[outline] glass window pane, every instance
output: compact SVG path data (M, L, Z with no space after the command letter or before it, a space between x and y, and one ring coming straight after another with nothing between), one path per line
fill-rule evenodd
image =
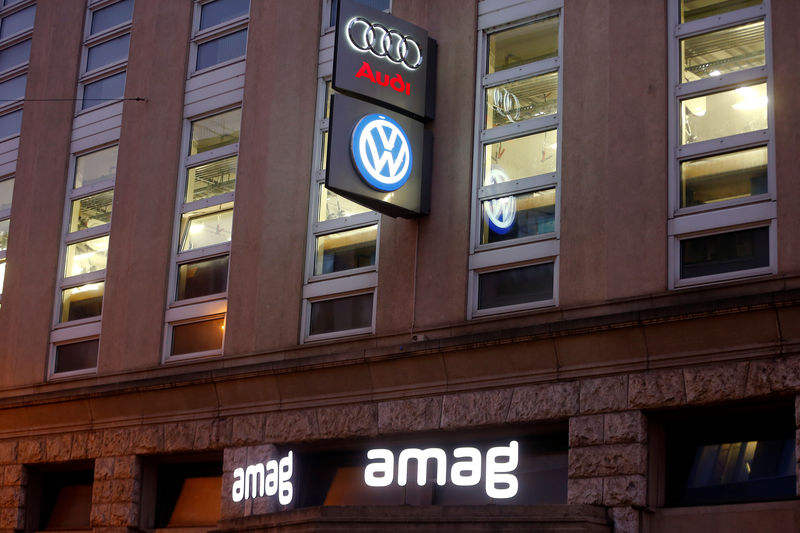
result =
M486 145L485 150L485 168L483 184L485 186L505 181L515 180L556 171L557 131L552 130L523 137Z
M249 11L250 0L216 0L203 5L201 8L200 27L200 31L230 20L247 15Z
M499 86L487 89L486 96L486 129L510 123L519 122L533 118L557 113L558 93L558 73L552 73L507 83Z
M112 180L115 178L118 153L118 146L114 146L85 155L77 157L76 162L75 180L74 187L76 189L97 182L107 180Z
M19 134L21 130L22 109L0 116L0 138L10 137Z
M681 207L687 207L768 193L767 170L767 147L759 147L751 149L694 160L681 163Z
M685 144L723 137L767 128L767 109L768 99L766 91L766 83L740 88L681 101L683 122L682 141Z
M540 264L500 271L487 273L479 275L478 304L478 309L485 309L539 301L551 300L553 296L553 285L554 267L553 263Z
M717 76L746 69L765 65L765 45L764 20L688 38L681 41L683 82L689 82L704 78Z
M11 178L6 180L0 181L0 211L5 210L11 207L15 179Z
M127 58L130 38L130 34L126 34L117 38L110 40L89 48L87 57L86 72L91 71L108 65Z
M22 64L28 62L30 54L31 39L27 40L7 48L0 50L0 71L4 71Z
M114 191L110 190L90 196L71 202L69 233L110 223L111 219L113 197Z
M62 291L62 301L60 321L64 322L100 316L102 310L102 306L104 291L104 282L99 282L68 289Z
M122 72L85 85L82 103L82 109L102 104L112 100L120 100L124 95L126 72Z
M769 266L769 227L762 227L694 238L685 239L680 242L681 259L680 278L684 279L751 269Z
M178 278L176 300L182 300L226 292L227 287L229 256L224 256L178 265Z
M247 31L246 29L213 40L202 43L197 46L197 57L195 70L200 70L211 67L220 63L244 56L246 51Z
M6 269L6 263L5 259L0 259L0 295L2 295L3 291L5 273Z
M0 220L0 251L4 251L7 250L8 236L10 223L10 219Z
M382 11L387 11L390 6L390 0L354 0L358 3ZM338 8L338 2L335 0L331 0L331 4L329 24L330 27L334 27L336 23L336 19Z
M320 169L324 171L327 167L327 161L329 138L328 131L323 131L322 135L321 156Z
M93 35L99 33L115 26L119 25L132 19L134 0L122 0L104 8L94 11L92 17L90 34Z
M237 156L229 158L188 169L185 199L187 203L235 191L237 160Z
M681 0L681 22L686 22L717 15L752 6L761 4L762 0Z
M27 79L27 75L25 74L0 83L0 100L5 101L4 104L11 101L24 98Z
M99 339L62 345L56 347L55 373L58 373L95 368L97 365L97 357L99 345Z
M330 191L325 186L321 184L320 189L319 221L332 220L370 211L370 209Z
M314 275L319 275L375 265L377 225L316 237L316 251Z
M239 139L241 116L241 109L239 108L233 110L192 122L191 133L190 156L214 149L237 143Z
M34 5L3 18L0 24L0 39L5 39L10 36L27 30L33 28L35 15L35 5Z
M481 222L481 244L485 244L555 232L555 188L548 189L493 199L482 202L483 215Z
M2 4L4 6L9 6L17 4L26 0L4 0Z
M102 270L106 268L108 246L110 237L106 235L101 237L68 245L66 249L66 254L64 274L64 278L85 274Z
M488 58L488 73L492 73L534 62L558 56L558 41L559 17L555 16L533 22L517 27L495 33L489 35Z
M172 346L171 355L179 355L193 353L212 351L221 349L224 335L224 317L187 324L177 325L172 328Z
M372 322L373 293L354 296L311 303L310 335L321 334L370 327Z
M232 203L228 203L207 209L190 212L183 215L181 222L181 242L180 251L182 252L231 241L233 214Z

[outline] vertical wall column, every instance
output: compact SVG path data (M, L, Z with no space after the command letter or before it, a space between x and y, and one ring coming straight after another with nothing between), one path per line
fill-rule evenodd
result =
M610 518L614 521L614 531L618 533L639 533L641 518L639 508L646 504L647 470L647 421L641 410L629 411L602 412L569 418L568 503L602 505L609 507ZM597 394L604 388L627 392L623 378L601 378L584 381L581 386L581 412L603 411L612 405L586 405L594 402L619 396L611 393Z
M136 455L128 456L106 457L95 459L94 478L90 523L95 533L100 533L124 527L139 527L142 463Z

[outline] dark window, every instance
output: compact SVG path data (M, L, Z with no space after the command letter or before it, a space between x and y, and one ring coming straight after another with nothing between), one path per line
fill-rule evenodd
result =
M357 0L355 2L375 9L384 11L389 9L390 5L390 0ZM335 26L338 9L338 0L330 0L331 4L329 26L334 27Z
M478 309L485 309L539 301L551 300L553 296L554 263L544 263L535 265L487 273L479 275Z
M312 335L370 327L372 322L373 293L328 300L311 303L310 334Z
M178 278L176 300L182 300L225 292L227 287L229 255L178 265Z
M764 227L756 228L686 239L680 242L681 263L680 268L680 278L684 279L752 269L769 266L769 227Z
M221 349L224 336L224 317L178 325L173 326L172 345L171 355L177 355L210 351Z
M55 373L67 372L95 368L97 365L97 359L99 344L99 339L60 345L56 347Z
M90 464L82 463L66 463L61 465L29 469L28 500L26 522L26 530L33 531L66 530L89 529L92 496L93 472Z

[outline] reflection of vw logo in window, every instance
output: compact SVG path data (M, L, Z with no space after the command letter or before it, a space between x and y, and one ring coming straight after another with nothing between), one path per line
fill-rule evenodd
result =
M381 191L391 192L398 189L406 182L410 175L413 162L409 139L400 125L394 120L386 115L376 114L370 114L362 118L354 128L351 145L351 150L354 163L361 176L370 186Z
M492 231L502 235L508 233L514 224L516 212L516 200L513 195L489 200L484 202L484 214L486 222ZM492 168L485 185L492 185L509 181L510 179L504 170L497 168Z

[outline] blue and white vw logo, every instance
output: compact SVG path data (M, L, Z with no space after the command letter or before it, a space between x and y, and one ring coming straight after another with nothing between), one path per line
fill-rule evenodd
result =
M513 196L507 196L489 200L484 202L484 214L486 222L492 231L497 234L503 235L510 232L514 223L516 215L516 198ZM486 185L492 185L509 181L510 179L506 172L500 168L496 167L491 169L486 181Z
M378 190L388 192L394 191L402 187L409 177L412 169L413 157L408 137L400 125L390 117L380 114L370 114L363 117L354 128L351 143L351 150L354 164L362 178L372 187Z

